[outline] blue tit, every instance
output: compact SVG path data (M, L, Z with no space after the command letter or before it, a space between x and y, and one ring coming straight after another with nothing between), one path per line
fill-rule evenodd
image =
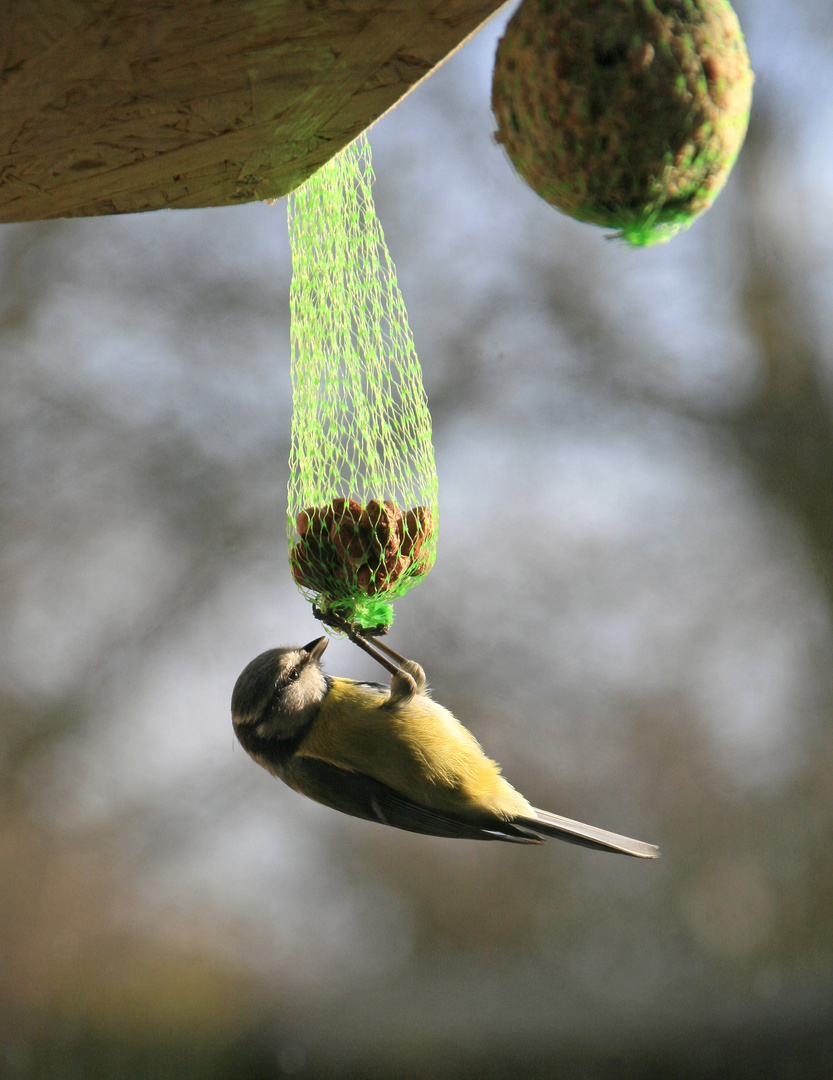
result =
M474 736L428 694L423 669L377 641L374 645L398 662L394 665L381 660L393 672L389 687L325 675L320 661L329 639L323 636L303 647L271 649L256 657L242 672L234 687L231 705L234 730L242 746L255 761L299 793L346 814L414 832L442 837L534 843L553 837L587 847L652 859L659 855L657 847L534 808L503 776L497 763L487 758Z

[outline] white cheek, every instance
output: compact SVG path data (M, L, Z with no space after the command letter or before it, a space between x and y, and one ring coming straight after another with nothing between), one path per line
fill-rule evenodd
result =
M307 722L315 709L319 706L326 693L326 682L320 671L309 670L302 673L300 678L285 688L276 707L269 717L256 725L255 730L259 738L270 739L291 737Z
M289 686L284 693L283 711L294 716L304 715L309 709L319 705L324 696L326 685L323 675L317 669L309 668L302 672L301 677Z
M302 680L297 680L286 688L282 696L282 710L291 715L296 714L302 710L304 706L304 691Z

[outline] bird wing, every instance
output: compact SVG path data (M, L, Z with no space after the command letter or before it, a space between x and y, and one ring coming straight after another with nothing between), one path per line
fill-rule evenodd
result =
M372 681L354 680L344 680L351 682L353 686L365 687L377 692L380 692L386 696L390 694L390 686L380 683Z
M524 825L532 831L541 835L554 837L564 841L599 850L616 852L640 858L658 858L660 853L656 846L578 822L563 816L534 808L535 818L525 818L515 823Z
M495 840L522 843L542 843L532 823L526 824L505 822L496 816L464 817L422 806L386 785L362 773L342 769L320 759L297 753L287 766L283 779L292 787L318 802L349 815L385 824L412 832L449 838Z

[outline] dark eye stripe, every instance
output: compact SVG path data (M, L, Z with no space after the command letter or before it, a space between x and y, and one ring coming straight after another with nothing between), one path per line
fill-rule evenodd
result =
M296 666L288 671L284 676L277 681L276 686L276 690L279 692L300 676L300 666Z

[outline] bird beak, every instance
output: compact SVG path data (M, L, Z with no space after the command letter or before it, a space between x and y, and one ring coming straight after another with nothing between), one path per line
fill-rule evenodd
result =
M327 636L323 636L313 641L303 647L303 651L307 653L310 661L318 661L330 642Z

